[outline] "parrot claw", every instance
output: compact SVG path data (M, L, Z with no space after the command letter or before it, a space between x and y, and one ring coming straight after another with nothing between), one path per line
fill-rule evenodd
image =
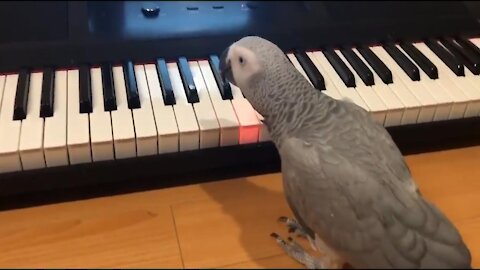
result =
M270 234L271 237L275 238L280 247L287 253L287 255L291 257L309 269L329 269L328 265L323 261L323 258L318 258L314 257L304 250L304 248L294 241L292 237L288 237L286 241L280 237L276 232Z
M283 216L282 216L278 218L278 222L285 223L288 229L288 232L300 237L306 238L306 233L302 226L294 219Z

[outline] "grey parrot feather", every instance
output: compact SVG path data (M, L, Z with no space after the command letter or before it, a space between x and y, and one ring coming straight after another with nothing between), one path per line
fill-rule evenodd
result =
M423 198L416 185L402 155L384 127L376 123L364 109L352 103L333 99L317 90L297 71L279 48L269 41L256 37L245 37L231 46L227 61L232 65L232 76L254 108L265 117L271 137L280 154L286 199L296 218L311 233L318 237L349 263L357 268L471 268L471 256L458 231L445 215ZM245 57L241 64L231 63L238 55ZM244 62L249 63L254 71L249 74L248 65L242 66Z

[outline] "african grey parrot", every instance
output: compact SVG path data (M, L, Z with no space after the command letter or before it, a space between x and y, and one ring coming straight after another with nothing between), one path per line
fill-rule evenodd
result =
M279 219L308 239L313 248L320 252L322 256L314 257L308 253L290 237L286 241L276 234L271 233L286 253L309 268L338 268L347 263L356 268L471 268L471 254L458 231L445 215L423 197L417 187L401 153L383 126L374 121L368 112L351 102L334 99L315 89L291 63L280 48L270 41L257 36L246 36L227 47L221 56L220 65L222 76L240 89L256 111L263 116L271 138L280 155L284 190L288 204L294 214L294 218L283 217Z

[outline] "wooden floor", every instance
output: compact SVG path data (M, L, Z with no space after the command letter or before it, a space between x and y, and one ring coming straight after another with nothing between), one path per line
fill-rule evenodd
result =
M290 215L282 191L280 174L272 174L239 179L232 179L219 182L74 202L4 212L0 212L0 268L195 268L303 268L299 264L286 257L269 235L273 230L285 236L285 228L275 221L280 215ZM409 156L407 161L423 193L449 216L458 227L473 255L473 267L480 268L480 147Z

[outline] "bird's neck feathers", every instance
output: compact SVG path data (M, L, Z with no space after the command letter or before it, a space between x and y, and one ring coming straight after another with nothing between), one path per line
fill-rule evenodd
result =
M315 122L325 118L328 113L329 103L328 97L317 90L299 73L292 72L276 80L263 80L262 84L257 87L262 87L262 91L257 91L256 97L253 99L255 104L252 104L265 119L265 123L274 142L279 142L282 138L292 136L299 132L308 132Z

